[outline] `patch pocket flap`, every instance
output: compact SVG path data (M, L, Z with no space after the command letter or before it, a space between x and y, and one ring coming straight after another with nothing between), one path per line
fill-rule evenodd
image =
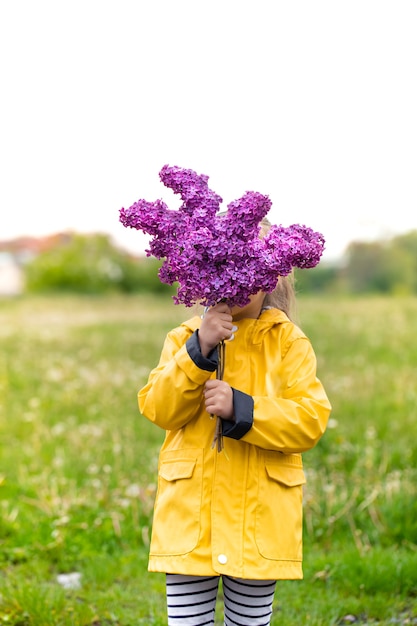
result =
M271 479L284 485L290 487L300 486L306 483L306 479L305 474L303 469L301 468L286 466L282 466L274 464L266 464L266 470L268 475Z
M196 464L196 459L182 459L184 460L163 461L160 467L159 474L162 478L168 481L175 481L177 480L191 478Z

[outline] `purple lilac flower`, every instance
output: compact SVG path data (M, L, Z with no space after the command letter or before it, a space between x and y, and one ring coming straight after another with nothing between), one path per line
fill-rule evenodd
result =
M233 306L245 306L251 296L259 291L270 292L275 288L279 276L287 276L293 267L310 268L318 264L324 249L324 237L306 226L295 224L286 228L282 226L272 226L265 237L260 238L260 222L266 216L272 204L268 196L249 191L240 198L231 202L226 213L218 214L223 199L208 187L208 176L198 174L192 170L165 165L160 172L160 178L164 185L180 196L183 202L178 210L170 210L162 200L151 202L139 200L127 209L120 209L120 221L124 226L143 231L152 236L146 254L164 260L159 272L160 281L169 284L178 283L177 293L174 297L175 302L189 307L196 303L211 306L222 300Z

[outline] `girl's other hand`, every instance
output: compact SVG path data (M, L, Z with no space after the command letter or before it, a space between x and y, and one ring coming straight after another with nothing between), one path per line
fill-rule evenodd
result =
M222 341L230 338L233 331L233 321L230 308L224 303L219 303L205 311L198 334L201 352L205 357Z
M233 397L233 393L232 389L228 383L222 380L215 379L211 379L206 382L204 389L205 405L207 412L211 415L215 415L229 421L233 421L234 417Z

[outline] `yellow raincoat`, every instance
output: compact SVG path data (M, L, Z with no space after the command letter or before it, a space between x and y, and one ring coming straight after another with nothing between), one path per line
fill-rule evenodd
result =
M167 432L160 454L158 478L149 561L149 571L196 575L226 575L248 579L302 579L302 492L305 481L301 453L313 447L324 433L330 411L330 404L322 385L316 376L316 358L308 338L278 309L268 309L257 319L238 320L234 339L226 342L224 379L233 389L236 423L223 421L224 449L221 453L212 448L215 424L205 409L203 390L206 380L215 376L217 349L205 359L200 352L198 338L199 317L194 317L169 333L165 341L159 364L150 374L148 382L138 395L140 412Z

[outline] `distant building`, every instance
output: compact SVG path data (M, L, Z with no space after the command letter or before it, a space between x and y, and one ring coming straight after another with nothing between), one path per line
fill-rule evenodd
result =
M5 296L15 296L23 293L25 287L24 274L24 265L42 252L67 241L73 236L69 233L60 233L44 237L36 237L24 236L5 241L0 241L0 297Z
M24 279L23 270L15 258L11 253L3 251L2 253L0 250L0 296L13 296L21 294L24 289Z

